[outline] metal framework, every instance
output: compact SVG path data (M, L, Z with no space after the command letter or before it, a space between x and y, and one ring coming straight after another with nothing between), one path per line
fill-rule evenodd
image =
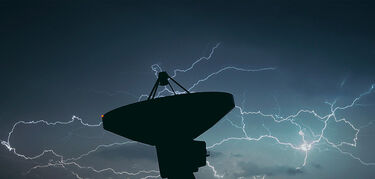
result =
M149 95L147 100L154 99L156 93L159 85L162 86L164 86L169 85L169 86L175 95L177 95L176 94L172 86L169 81L169 79L173 81L176 84L188 94L190 94L190 92L181 85L179 83L169 76L167 72L163 71L164 72L159 72L157 81L155 83Z

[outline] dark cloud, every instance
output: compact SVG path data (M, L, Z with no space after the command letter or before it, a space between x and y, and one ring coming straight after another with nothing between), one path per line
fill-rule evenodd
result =
M277 70L258 73L227 71L200 84L194 91L225 91L233 94L237 105L243 104L249 110L274 114L276 103L282 116L287 116L302 108L315 109L323 105L324 109L330 110L323 102L332 99L337 99L340 95L351 98L367 90L375 78L374 62L375 56L375 17L373 1L327 1L318 0L296 1L264 0L230 2L226 1L105 1L39 0L35 1L17 0L2 0L0 4L0 60L0 79L1 83L0 94L1 139L5 141L14 123L20 120L30 121L44 119L50 121L68 121L72 115L80 116L86 123L95 124L100 122L100 115L117 107L136 102L138 95L148 93L155 81L155 76L149 66L158 62L168 72L189 67L199 57L206 56L217 42L222 42L211 60L203 60L187 73L178 73L177 80L186 87L213 72L227 65L245 68L266 67L277 67ZM325 152L309 156L308 163L314 159L322 162L298 171L292 161L304 159L291 152L280 158L280 147L276 143L268 149L239 147L239 143L229 142L220 146L222 152L212 152L210 157L223 160L214 164L219 174L227 173L232 176L249 176L265 174L275 176L303 178L315 177L334 178L341 174L346 178L356 178L366 172L367 176L358 178L373 178L374 172L371 167L363 167L360 163L345 156L343 162L337 162L339 158L334 155L323 157ZM38 154L42 149L51 148L69 156L79 156L97 145L114 141L123 141L122 137L106 132L101 128L87 128L78 123L70 126L19 125L11 136L11 144L25 155ZM101 149L78 161L84 165L101 169L110 166L119 171L137 171L141 169L157 169L157 159L154 147L138 144L132 144ZM20 178L19 174L33 166L36 161L24 160L1 147L0 156L0 178ZM244 135L241 131L226 122L222 131L217 128L219 123L208 131L207 144L219 141L229 136ZM46 174L39 174L35 171L24 178L73 178L71 172L61 173L62 169L39 169ZM374 149L373 130L361 138L361 148ZM352 118L359 123L366 123L375 115L364 113L358 114ZM356 154L372 162L373 154L372 150L358 150ZM232 172L228 166L246 156L254 163L239 163ZM260 166L271 159L292 166ZM247 119L246 130L259 135L258 131L252 131L251 127L265 129ZM259 163L261 155L251 158L246 152L264 153L268 157ZM300 141L300 136L295 133L287 139ZM290 132L282 127L278 132L271 128L273 134ZM250 144L268 145L263 140ZM209 167L202 167L207 169L209 178L213 177ZM176 118L176 126L184 123ZM52 158L48 153L42 161ZM239 115L232 121L240 121ZM353 169L348 175L347 168Z
M301 169L289 168L288 167L286 171L287 175L295 175L304 173Z
M214 151L209 151L210 156L208 157L217 158L223 156L223 153L222 152Z
M231 152L231 156L233 157L240 158L244 156L242 154L232 153Z
M105 148L100 150L94 154L93 153L94 156L104 158L108 160L124 160L122 159L131 160L140 160L138 159L154 160L157 158L156 153L155 147L138 143L135 143L131 144L127 144L119 146L109 147L111 148Z
M322 169L323 167L321 164L313 163L312 162L311 166L316 169Z
M259 166L254 163L250 162L240 162L239 161L238 166L239 167L241 172L239 172L235 173L235 177L249 177L259 175L276 176L281 175L292 176L299 175L305 173L303 170L287 166L275 166L265 167Z

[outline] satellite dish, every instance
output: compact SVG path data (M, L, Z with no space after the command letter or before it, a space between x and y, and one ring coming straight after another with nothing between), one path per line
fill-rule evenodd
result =
M147 100L127 105L110 111L102 116L103 124L104 129L124 137L143 143L156 146L161 177L170 179L185 178L191 179L196 177L192 173L198 171L198 168L206 165L206 158L208 155L206 149L206 145L204 141L195 141L195 139L210 128L235 107L234 102L233 95L225 92L203 92L191 93L178 83L165 72L160 72L157 80ZM164 86L168 85L176 95L157 98L155 96L159 85ZM187 92L185 94L176 94L169 81L170 79Z

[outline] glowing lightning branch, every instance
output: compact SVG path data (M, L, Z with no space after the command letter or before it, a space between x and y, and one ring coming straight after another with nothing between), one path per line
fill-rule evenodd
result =
M223 175L219 175L214 167L215 166L212 166L209 162L208 160L207 162L206 162L208 167L210 167L213 172L214 176L214 177L218 178L222 178L225 176Z
M71 120L63 122L61 121L53 122L49 122L44 120L32 121L19 121L14 124L11 130L8 134L8 137L6 141L1 140L1 144L6 147L9 151L13 151L16 156L23 158L27 160L32 160L37 159L43 156L48 153L50 153L60 159L57 161L50 160L50 162L44 165L37 165L31 168L27 173L31 172L32 170L40 168L55 167L60 167L64 168L71 165L75 166L80 169L87 169L92 171L96 173L100 173L108 171L112 172L113 174L120 175L124 174L129 175L135 176L141 174L149 174L154 173L158 174L158 171L152 170L147 171L143 170L135 173L132 173L124 171L116 171L111 168L101 169L99 170L89 166L82 166L76 162L101 148L106 147L111 147L115 145L123 145L135 142L116 143L99 145L93 149L77 157L73 158L64 159L64 156L57 153L54 150L50 149L43 150L40 154L33 156L28 156L16 152L16 148L12 147L10 141L11 137L15 130L17 126L21 124L26 125L33 125L42 124L50 126L51 125L66 125L78 121L85 127L98 127L102 125L102 123L95 124L91 124L85 123L80 117L73 116ZM197 60L188 68L183 70L179 69L174 70L174 73L172 77L176 77L178 72L187 72L193 69L196 64L203 60L210 60L216 48L218 48L220 44L218 42L211 50L207 57L202 57ZM244 69L233 67L226 67L216 72L211 74L205 78L195 83L189 90L190 90L202 82L214 75L216 75L226 70L232 69L242 71L257 71L270 70L265 68L252 70ZM156 75L163 69L158 65L157 64L150 66ZM156 178L161 177L158 175L150 175L142 178ZM74 172L70 172L77 178L83 178ZM163 91L159 92L158 96L165 91L173 93L166 88ZM141 95L139 99L140 99L145 95Z
M357 146L358 133L360 132L360 129L355 127L352 123L344 118L338 120L335 113L339 110L345 110L351 108L363 97L370 94L374 91L375 83L369 89L369 90L361 94L353 100L349 105L343 106L334 107L335 102L331 103L326 103L330 105L331 113L326 115L322 116L318 114L313 110L309 110L303 109L298 111L296 114L288 116L284 118L277 115L265 114L259 111L257 112L249 112L243 111L242 107L236 106L239 110L242 117L242 126L236 125L230 120L228 120L233 127L241 129L245 137L229 137L222 140L207 147L207 149L211 149L230 141L236 140L253 141L259 141L265 138L270 138L277 142L278 144L287 146L295 150L299 150L305 153L304 161L301 166L297 167L297 170L306 165L307 160L308 156L308 152L312 149L313 145L317 144L323 140L331 146L336 149L343 154L347 155L358 161L364 165L375 165L375 162L366 162L350 153L342 150L340 147L344 145L355 147ZM262 135L256 138L249 137L245 129L244 115L259 115L265 117L270 118L276 123L288 122L295 126L299 128L298 135L301 136L302 144L297 146L291 143L281 141L270 133L266 135ZM324 133L327 128L327 124L330 119L333 119L336 123L343 122L349 126L355 133L352 143L346 142L341 142L336 144L332 142L326 137L325 138ZM302 130L302 127L294 120L300 115L304 113L309 113L316 117L319 121L323 122L324 126L318 135L313 133L313 135L316 139L310 142L305 140L305 134ZM372 121L370 121L365 127L372 124ZM214 170L215 174L216 176L216 170ZM210 167L214 169L211 165Z
M189 68L185 69L175 69L174 71L174 75L173 73L172 78L176 77L177 73L178 72L182 72L184 73L189 71L193 69L196 64L203 60L207 60L211 59L212 56L216 49L217 48L220 46L220 43L217 43L211 50L211 51L207 57L202 57L195 61ZM161 71L161 68L160 69Z
M202 82L206 81L207 80L212 77L212 76L217 75L222 72L228 70L233 70L245 72L257 72L269 70L274 70L277 68L271 67L255 69L247 69L239 68L231 66L226 66L228 67L225 67L213 73L212 73L206 77L202 79L199 80L195 83L188 89L189 91L196 87L196 86Z
M19 121L14 124L11 131L8 134L7 141L1 141L1 144L5 146L8 150L13 152L16 156L23 158L27 160L32 160L40 158L46 154L50 153L59 158L59 160L54 162L52 161L45 165L37 165L31 168L27 173L31 172L32 170L40 168L55 167L64 167L69 165L73 165L81 169L88 169L96 173L100 173L104 172L109 171L117 175L123 175L123 174L135 176L141 174L160 173L156 170L148 170L150 171L142 170L134 173L123 171L119 172L111 168L109 168L98 170L92 167L87 167L79 165L79 164L75 162L90 154L95 152L101 148L105 148L110 147L117 145L123 145L133 143L137 143L132 141L119 143L105 144L99 145L93 149L75 158L64 159L64 157L51 149L43 150L40 154L33 156L27 156L23 154L17 153L15 148L11 146L10 141L11 136L14 132L17 126L21 124L28 125L34 124L57 125L65 125L70 124L78 120L83 126L90 127L98 127L102 125L102 122L95 124L90 124L86 123L80 118L74 115L70 121L63 122L59 121L55 122L49 122L44 120L32 121ZM76 173L72 172L73 175L78 178L82 178ZM148 177L154 177L153 175Z
M273 67L268 67L262 68L248 69L231 66L226 66L212 73L201 79L196 82L190 87L188 88L189 92L201 83L216 75L228 70L232 70L244 72L256 72L274 70L277 68ZM197 60L189 67L185 69L178 69L174 70L174 75L171 77L173 78L177 76L177 72L185 73L193 69L195 65L202 61L203 60L209 60L212 58L213 54L215 51L215 49L219 47L220 43L217 44L212 48L210 54L206 57L202 57ZM170 94L174 94L173 91L172 91L165 86L162 90L160 90L156 96L157 97L161 97L164 92L166 92ZM152 66L151 64L151 68L155 73L156 77L159 72L163 71L161 67L157 64L153 64ZM139 98L138 102L142 100L142 98L146 98L149 96L145 94L142 94ZM175 91L176 95L177 94L185 93L183 91Z
M31 124L38 124L42 123L46 125L55 125L59 124L64 125L72 123L77 120L83 125L89 127L97 127L101 125L102 124L101 122L97 124L92 125L84 122L83 121L81 118L75 116L74 115L70 121L63 122L59 121L55 122L49 122L44 120L32 121L19 121L14 124L11 131L8 134L8 136L7 141L2 141L1 143L7 147L9 151L10 150L14 150L15 149L10 146L10 138L14 131L16 127L20 124L28 125Z
M101 126L102 123L101 122L97 124L90 124L83 122L84 121L80 118L74 115L70 121L63 122L59 121L55 122L49 122L44 120L32 121L19 121L14 124L11 130L8 134L8 136L7 141L1 141L1 144L5 146L9 151L13 151L14 154L25 159L30 159L30 160L38 158L42 156L46 153L50 152L54 154L54 155L58 157L62 157L54 152L53 150L45 150L40 154L32 157L28 157L22 154L17 153L15 148L12 147L10 143L10 140L11 136L15 130L16 127L21 124L27 125L34 124L56 125L65 125L70 124L76 121L78 121L83 125L89 127L96 127Z

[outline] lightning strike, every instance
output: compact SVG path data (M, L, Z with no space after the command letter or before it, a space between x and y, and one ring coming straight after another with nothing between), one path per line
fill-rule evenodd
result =
M266 138L271 139L280 145L288 147L293 150L300 151L305 154L300 166L296 166L297 170L307 165L309 151L313 150L314 146L324 142L344 155L348 156L358 161L362 164L368 166L375 165L375 162L367 162L349 152L343 150L341 147L344 146L356 147L360 129L372 125L373 121L370 121L366 126L356 127L348 120L344 118L338 119L336 116L337 111L349 109L357 105L359 100L367 95L371 94L374 90L375 84L372 84L368 90L352 100L349 104L342 106L336 106L336 101L331 103L326 102L329 106L330 110L329 114L323 115L319 114L313 110L303 109L294 114L284 117L277 114L266 114L260 111L244 111L242 107L236 106L241 116L241 125L234 124L232 120L226 120L235 128L241 131L243 135L242 137L227 137L207 147L207 149L213 149L219 146L232 141L240 141L259 142ZM16 152L16 148L11 145L11 136L15 131L17 126L21 125L66 125L78 121L83 127L98 127L102 125L102 122L95 124L91 124L85 123L80 117L73 116L71 120L64 122L60 121L54 122L49 122L44 120L32 121L19 121L15 123L10 131L6 140L1 140L2 145L17 156L27 160L34 160L39 158L48 153L52 154L60 160L55 161L53 160L45 164L37 165L29 169L28 173L39 168L60 167L65 168L68 166L73 166L79 169L85 169L97 173L109 172L115 175L137 176L143 174L148 174L140 179L155 178L160 178L159 171L155 170L141 170L137 172L117 171L111 168L97 169L91 166L83 166L78 163L82 158L86 157L102 148L109 148L115 146L131 144L137 142L128 142L105 144L99 145L85 153L81 154L76 157L64 159L65 157L51 149L45 149L40 154L33 156L29 156ZM246 132L246 116L250 115L261 116L271 120L276 124L283 123L288 123L293 126L297 127L296 136L302 139L298 145L280 139L272 134L271 130L262 125L269 133L256 137L252 137ZM344 141L337 143L330 141L325 135L327 128L328 121L333 121L337 123L343 123L350 127L355 133L351 143ZM244 72L255 72L275 70L275 67L269 67L253 69L248 69L231 66L226 66L200 79L191 85L189 91L194 89L197 86L215 76L229 70ZM316 120L324 124L319 133L313 133L311 128L306 129L300 125L296 119L303 114L310 114L314 116ZM218 42L211 50L208 56L202 57L195 61L187 69L177 69L173 70L173 79L177 74L185 73L191 70L204 60L208 61L212 58L215 51L220 45ZM212 171L215 178L225 178L208 160L207 165ZM172 94L174 93L166 87L158 92L157 97L161 97L164 94ZM156 76L162 69L159 64L154 64L150 67ZM313 137L313 140L309 141L305 139L305 134L304 130L309 130ZM79 179L84 178L76 172L71 171L72 175ZM265 178L267 175L260 175L258 176L253 176L253 178ZM139 96L139 101L148 96L144 94ZM179 91L174 91L178 94L183 93ZM343 86L344 81L340 86Z

